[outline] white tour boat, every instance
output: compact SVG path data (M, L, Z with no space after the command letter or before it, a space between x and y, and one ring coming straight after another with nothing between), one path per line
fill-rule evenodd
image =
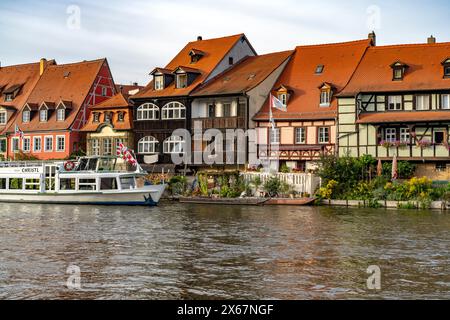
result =
M138 186L138 177L144 177L147 173L137 164L135 171L120 170L117 162L118 158L110 157L82 157L75 161L45 162L0 162L0 202L66 204L115 205L157 205L166 187L164 183L157 185L148 185L141 182L142 186Z

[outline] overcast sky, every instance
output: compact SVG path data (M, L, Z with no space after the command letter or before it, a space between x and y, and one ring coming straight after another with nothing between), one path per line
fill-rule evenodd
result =
M450 41L447 24L450 5L446 0L432 1L411 0L407 1L326 0L317 1L289 0L165 0L118 0L100 1L76 0L71 1L61 0L0 0L0 60L3 65L26 63L38 60L43 57L56 59L58 63L63 63L107 57L116 82L127 84L135 81L145 85L149 80L148 73L156 66L164 67L187 42L195 40L198 35L208 38L245 33L259 54L292 49L297 45L356 40L364 38L373 29L377 32L378 44L412 43L423 42L433 33L440 41Z

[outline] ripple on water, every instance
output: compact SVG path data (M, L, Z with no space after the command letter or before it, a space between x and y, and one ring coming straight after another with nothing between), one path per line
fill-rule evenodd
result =
M155 208L52 206L41 205L4 204L0 213L0 299L241 299L325 299L422 298L449 299L450 276L448 272L450 265L450 215L431 212L330 208L196 206L164 203ZM377 293L366 289L367 269L369 265L379 265L382 271L382 290ZM82 290L73 292L65 287L68 276L65 271L70 264L80 266Z

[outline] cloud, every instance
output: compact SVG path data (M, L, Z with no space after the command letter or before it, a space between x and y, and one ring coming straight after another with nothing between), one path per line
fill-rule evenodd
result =
M116 82L128 83L137 81L143 84L149 81L148 73L154 66L165 66L178 51L189 41L195 40L198 34L208 38L240 33L245 33L259 53L292 49L295 45L353 40L366 37L369 30L367 26L367 8L373 4L380 8L381 27L378 31L380 43L425 41L425 34L432 33L438 35L439 39L447 36L444 27L439 25L448 10L448 4L444 1L438 1L425 7L421 1L361 1L353 0L343 1L323 0L319 2L286 0L272 1L250 0L178 0L168 1L158 0L144 1L132 0L90 1L84 0L60 1L2 0L0 4L0 60L5 64L23 63L37 60L42 57L55 58L60 63L108 57ZM66 11L69 5L77 5L81 11L80 30L72 30L66 25L70 16Z

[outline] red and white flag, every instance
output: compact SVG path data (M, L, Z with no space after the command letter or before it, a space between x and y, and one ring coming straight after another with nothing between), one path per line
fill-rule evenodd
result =
M122 158L130 164L134 166L137 166L137 161L134 157L131 150L130 150L122 143L121 142L118 146L117 151L117 156Z

